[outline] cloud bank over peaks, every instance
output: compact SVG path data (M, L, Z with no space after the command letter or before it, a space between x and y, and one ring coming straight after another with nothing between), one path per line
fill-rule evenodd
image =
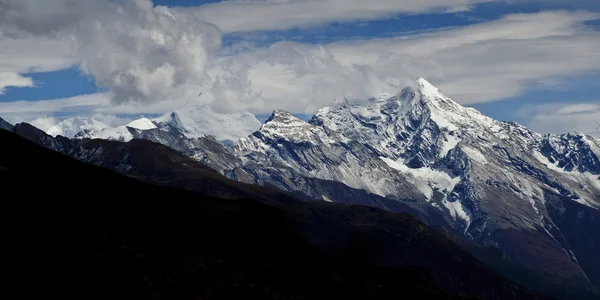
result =
M209 65L210 82L209 89L221 103L214 103L218 110L246 110L257 113L268 113L274 109L281 108L298 113L310 113L338 98L366 98L397 92L418 77L425 78L444 91L446 95L463 105L494 101L518 96L534 86L543 88L558 85L565 78L597 73L600 69L600 32L586 25L588 21L600 19L597 14L584 12L549 11L529 14L512 14L493 21L406 36L345 41L322 45L282 42L263 48L257 48L220 58Z
M377 71L370 65L357 63L347 65L341 64L326 46L301 44L289 42L280 42L264 48L234 56L223 57L209 67L211 82L208 91L218 100L211 104L216 111L249 111L259 113L265 113L281 107L294 112L312 113L337 98L344 97L363 99L377 95L397 92L399 87L407 86L415 79L404 70L398 69L398 76L389 82L379 76ZM407 70L410 61L406 60Z
M84 72L94 77L97 85L109 90L113 104L133 102L145 103L164 100L177 96L178 86L188 83L199 83L204 79L207 59L221 47L221 32L213 25L202 21L190 12L179 12L173 15L167 7L156 6L149 0L2 0L0 4L0 38L36 39L42 37L49 37L59 39L69 45Z

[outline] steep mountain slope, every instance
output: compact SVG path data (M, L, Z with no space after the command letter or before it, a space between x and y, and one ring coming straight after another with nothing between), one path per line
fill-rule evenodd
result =
M180 190L151 186L106 170L79 162L38 146L6 131L0 131L0 139L6 147L0 147L0 180L3 184L3 193L19 195L19 199L4 203L12 212L6 221L13 230L4 239L8 249L8 256L15 266L6 271L11 275L9 285L26 298L40 291L46 297L77 298L146 299L154 298L213 299L248 297L271 299L328 299L342 297L350 299L384 299L409 298L446 299L450 298L431 283L443 284L447 290L468 291L489 299L536 299L534 295L525 292L477 264L472 257L443 237L407 215L395 215L367 208L345 208L331 204L314 205L293 201L301 207L275 201L303 219L301 227L327 228L327 224L351 224L343 220L350 216L362 216L361 228L366 233L373 225L364 222L382 214L386 215L388 226L378 228L397 237L397 259L425 265L425 269L402 267L373 267L370 257L382 247L372 241L373 236L352 234L337 226L331 228L343 233L347 241L337 239L339 248L323 252L311 247L298 234L293 224L277 210L248 200L222 200ZM66 180L71 184L67 193L59 188ZM103 141L91 141L111 146L121 143ZM331 240L321 235L323 241ZM59 169L63 176L56 176Z
M0 119L0 129L8 130L12 130L13 126L13 125L7 122L1 118Z
M337 202L344 201L334 194L319 195L311 191L311 186L298 185L294 178L313 178L335 181L384 197L407 203L417 210L425 212L427 206L437 209L458 232L485 246L494 246L508 253L521 263L560 283L567 283L597 291L577 261L577 251L567 241L571 238L556 225L566 216L549 214L569 201L582 205L578 209L596 217L600 203L599 157L600 147L596 140L581 134L555 135L539 135L515 123L499 122L484 116L475 110L460 106L423 79L419 79L414 86L403 89L398 95L357 102L342 100L320 110L310 122L305 122L284 111L276 111L260 130L241 140L235 148L236 154L243 158L243 164L227 174L232 178L262 184L270 184L289 191L298 190L320 199ZM599 265L596 259L593 264L582 267L591 273ZM592 237L600 228L580 228ZM588 249L600 252L599 243L591 242ZM545 249L544 254L539 254L538 247ZM547 261L553 261L554 266L548 266Z
M419 79L413 86L405 88L397 94L361 101L342 99L319 111L309 123L281 110L276 110L259 130L240 140L233 148L225 147L212 137L194 138L181 127L203 113L188 113L188 122L178 122L179 113L163 117L167 121L154 123L158 128L143 130L126 128L130 138L145 139L167 145L237 181L271 187L329 202L369 205L395 212L409 212L431 226L451 226L458 234L475 242L480 246L497 248L504 257L535 272L546 280L560 286L570 286L583 292L597 293L600 285L600 256L589 253L600 253L600 242L597 237L600 202L600 143L596 140L583 134L549 135L537 134L516 123L495 121L472 109L463 107L445 96L424 79ZM63 143L33 134L32 139L66 154ZM77 158L86 160L85 152Z

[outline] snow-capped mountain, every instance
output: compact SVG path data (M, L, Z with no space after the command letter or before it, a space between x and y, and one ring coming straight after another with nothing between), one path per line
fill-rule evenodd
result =
M288 192L300 192L314 199L340 203L370 205L396 212L410 212L429 224L453 227L457 232L481 245L500 249L506 256L556 282L570 282L591 290L600 284L600 259L592 253L600 251L600 237L597 233L600 215L600 142L585 134L544 135L533 132L516 123L496 121L471 108L466 108L450 99L424 79L418 79L414 85L404 88L396 95L386 95L366 100L340 99L318 111L308 123L283 110L276 110L262 126L250 114L220 115L203 106L182 109L153 120L137 120L125 126L81 131L74 138L101 138L127 141L133 138L145 139L167 145L238 181L277 187ZM243 136L233 147L224 147L221 143L227 140L234 141ZM49 147L62 152L66 146L52 142Z
M146 118L140 118L129 123L125 125L114 127L108 127L97 129L85 129L80 131L72 137L79 139L87 138L90 139L102 139L122 141L126 142L131 140L136 137L136 132L141 131L156 129L158 127L150 119Z
M505 250L515 247L508 236L522 231L535 233L535 238L524 242L531 245L543 240L549 252L559 256L562 263L573 272L586 276L576 263L577 257L568 241L572 239L559 229L565 207L574 203L584 205L588 213L597 214L600 207L600 143L584 134L540 135L516 123L495 121L473 109L463 107L446 97L426 80L418 79L414 86L405 88L397 95L380 97L363 101L338 100L333 105L323 108L307 123L284 111L277 110L258 131L238 142L234 153L243 159L243 164L233 170L225 170L225 174L234 179L278 187L285 190L302 192L327 201L344 202L344 194L324 191L306 183L306 178L340 182L351 188L364 190L379 196L404 202L424 213L426 206L436 209L459 232L484 245L492 245ZM525 260L540 259L533 253L525 251L520 256Z
M74 117L62 121L49 128L46 133L54 137L60 135L68 138L72 138L78 133L84 130L88 130L99 131L110 127L110 126L92 118Z
M252 169L258 164L268 170L265 177L254 171L248 171L261 181L290 189L276 179L282 174L274 175L273 169L290 177L310 177L341 182L353 188L363 189L383 197L420 199L449 213L470 235L480 236L487 220L480 219L478 202L488 194L492 195L498 192L521 200L520 205L530 206L524 210L537 214L535 195L542 195L542 187L594 208L600 208L600 186L594 175L600 174L599 163L600 149L595 140L583 135L545 136L534 133L517 124L494 121L471 108L465 108L448 98L424 79L419 79L415 87L407 88L395 96L372 99L362 103L341 100L319 111L310 122L303 121L284 111L277 110L256 133L238 143L236 151ZM533 174L535 169L547 175ZM559 156L564 162L553 163Z

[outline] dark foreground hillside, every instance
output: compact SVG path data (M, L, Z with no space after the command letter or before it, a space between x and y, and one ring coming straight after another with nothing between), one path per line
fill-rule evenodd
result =
M297 232L297 227L278 209L249 200L223 200L181 190L154 186L131 179L109 170L85 164L39 146L7 131L0 130L0 184L6 223L3 244L7 250L5 257L10 266L5 271L9 278L6 286L13 288L19 298L41 296L45 298L170 299L402 299L410 298L429 299L469 298L465 296L449 296L431 281L431 269L408 267L379 267L372 265L365 257L377 247L365 239L352 240L336 251L323 252L313 247ZM488 284L493 278L497 289L492 298L505 299L530 299L534 297L475 263L470 256L459 252L459 259L475 273L470 275ZM433 260L456 257L456 247L450 252L438 246L450 243L415 220L406 218L406 232L395 233L423 237L413 243L404 239L406 245L430 245L425 253L438 255ZM316 213L323 224L312 224L312 213L303 209L298 209L297 214L309 214L305 226L326 226L329 207ZM453 276L453 270L444 269L440 276ZM407 247L402 255L420 250ZM456 277L464 276L463 272L456 270ZM339 212L332 214L337 218L344 218ZM475 283L465 279L471 286Z

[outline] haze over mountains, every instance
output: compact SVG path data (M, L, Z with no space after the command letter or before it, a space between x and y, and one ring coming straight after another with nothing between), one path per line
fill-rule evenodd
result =
M209 135L213 136L219 140L233 142L248 135L260 127L260 123L255 116L249 113L231 114L220 114L215 112L207 105L196 105L185 107L151 120L147 118L137 119L123 126L113 127L92 118L75 117L64 120L44 131L53 136L61 135L70 138L77 136L81 138L99 138L115 140L128 141L134 138L128 132L127 128L146 130L173 126L188 138L197 138Z
M279 109L262 125L251 114L223 115L214 113L207 107L197 107L171 113L157 119L141 119L124 126L113 128L91 119L76 118L61 122L44 133L21 123L13 127L3 122L1 126L49 148L83 161L111 168L128 175L143 176L134 171L141 163L131 163L131 155L118 145L90 144L89 140L98 138L126 142L141 139L163 144L235 181L274 188L301 198L338 203L370 206L394 212L409 212L430 226L452 231L457 240L472 245L495 248L512 267L503 268L497 261L468 246L464 247L508 278L537 291L547 291L552 284L561 287L554 293L565 298L599 293L600 280L600 216L600 142L591 136L578 133L559 135L544 135L533 132L516 123L495 121L473 109L460 106L424 79L418 79L415 84L401 90L395 95L384 95L371 99L340 99L321 109L307 122ZM530 271L532 275L519 277L516 265ZM193 179L178 173L171 180ZM193 184L189 183L182 188L194 189ZM161 178L162 185L170 179Z

